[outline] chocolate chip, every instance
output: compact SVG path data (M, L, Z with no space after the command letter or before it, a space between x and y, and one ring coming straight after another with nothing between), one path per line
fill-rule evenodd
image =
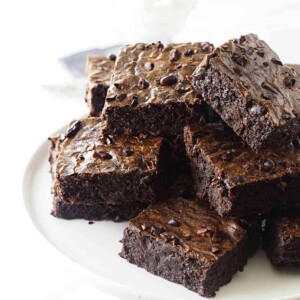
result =
M160 235L164 232L166 231L162 228L156 228L153 226L151 226L150 231L153 235L159 236Z
M129 98L131 101L130 106L132 107L136 107L138 104L138 96L135 94L131 94L129 97Z
M230 189L231 188L235 186L235 183L232 181L228 179L225 179L224 182L226 186L226 188Z
M170 225L176 227L180 226L180 224L177 220L173 219L171 219L168 221L168 225Z
M75 136L80 129L81 129L82 125L80 121L74 121L70 126L67 131L65 135L66 138L71 138Z
M160 84L163 86L169 86L173 85L177 83L177 78L173 75L169 75L171 76L166 76L161 78L160 80Z
M176 87L176 92L181 93L182 94L187 92L191 90L190 89L189 87L178 87L177 89Z
M146 62L144 66L146 70L150 71L153 70L154 66L154 63L148 62Z
M178 49L174 49L170 51L169 57L170 61L175 62L173 61L178 61L180 59L181 55L180 51L176 50Z
M193 49L189 49L184 52L184 56L190 56L194 54L194 50Z
M124 83L120 81L119 82L115 82L114 85L117 89L122 90L124 89Z
M205 42L203 43L202 44L202 49L205 53L209 53L213 51L214 49L214 47L211 43Z
M245 67L245 66L247 63L247 59L243 56L238 55L237 53L232 53L231 58L232 60L238 64L243 67Z
M202 227L198 229L196 233L197 235L202 236L208 231L208 229L204 227Z
M102 151L96 151L93 153L93 157L95 158L99 158L103 160L108 160L112 159L112 157L108 152Z
M261 85L261 87L268 91L273 93L276 94L277 94L278 91L277 88L266 82L263 82Z
M122 101L126 98L127 94L126 93L122 93L116 96L116 98L117 100Z
M251 107L250 112L250 113L258 115L263 115L267 113L267 109L264 107L259 106L261 105L255 105Z
M229 151L228 151L221 156L222 161L228 162L232 160L233 156L231 152Z
M292 142L293 146L297 149L300 149L300 140L293 140Z
M191 238L191 234L186 232L183 232L183 236L186 240L190 240Z
M123 154L128 157L129 156L133 155L134 153L134 149L131 147L127 147L123 149Z
M212 237L212 241L218 243L222 241L223 237L223 235L220 231L216 230L213 235Z
M233 67L233 70L237 75L242 76L242 74L243 74L241 69L237 67Z
M296 81L296 79L290 75L289 75L285 77L283 81L284 85L289 88L293 87L295 85Z
M265 53L264 51L260 50L258 50L257 53L260 57L264 57Z
M275 58L273 58L272 57L271 62L277 65L283 66L282 62L279 60Z
M266 90L267 90L275 94L277 94L278 91L277 88L266 82L262 82L261 86Z
M145 44L139 43L141 44L137 44L136 47L137 50L145 50Z
M112 102L112 101L116 100L116 95L110 95L106 97L106 101L108 102Z
M116 61L116 57L117 59L116 55L112 54L110 54L109 57L110 60L115 61Z
M212 247L211 250L212 253L216 253L220 251L217 247Z
M268 62L263 62L263 66L266 67L270 66L269 65Z
M259 168L261 171L273 173L276 169L276 166L273 160L269 159L263 159L265 160L260 160L259 163Z
M246 181L246 178L243 176L238 176L234 181L238 183L242 183Z
M115 217L113 221L116 223L121 221L121 217L119 215L115 216Z
M286 113L282 114L282 119L286 120L290 120L291 119L291 115L289 113Z
M162 51L164 47L164 45L160 42L162 41L158 41L156 44L156 47L158 51Z
M268 100L274 100L275 98L274 94L268 93L262 93L261 96L263 99Z
M138 82L137 87L142 90L143 89L145 89L149 87L149 83L145 80L146 79L140 78Z

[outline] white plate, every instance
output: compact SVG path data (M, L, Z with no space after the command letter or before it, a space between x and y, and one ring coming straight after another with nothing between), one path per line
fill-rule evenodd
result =
M126 289L126 299L171 300L200 299L199 295L186 289L179 285L172 283L148 273L144 270L128 263L117 255L122 247L119 242L127 222L117 223L106 221L96 222L89 226L87 221L81 220L68 221L55 218L49 214L52 200L50 193L51 178L49 173L48 156L48 142L44 142L34 154L27 168L24 179L24 198L29 215L36 226L49 242L67 256L80 265L105 278L112 280L115 284L114 288L108 289L114 295L113 289ZM221 288L215 299L296 299L300 299L300 269L284 270L278 271L271 266L261 249L254 257L250 259L244 271L235 275L231 283ZM65 132L65 127L58 131Z

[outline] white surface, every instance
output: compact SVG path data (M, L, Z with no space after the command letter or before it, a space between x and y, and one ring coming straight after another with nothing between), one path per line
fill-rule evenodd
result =
M47 172L49 168L47 160L48 150L48 143L44 142L34 154L26 171L24 183L24 194L26 207L35 225L46 238L52 244L64 254L80 265L104 278L109 279L112 283L107 285L106 292L113 295L117 293L124 299L136 300L141 298L151 300L182 300L187 299L196 300L200 298L197 294L189 291L179 285L168 282L128 263L118 256L121 246L118 241L122 238L123 231L126 226L126 222L116 223L109 221L96 222L90 226L87 221L81 220L66 221L52 217L49 213L51 206L50 187L51 183L50 176ZM299 283L300 269L291 269L287 271L278 271L271 266L264 253L260 250L249 262L244 272L236 274L230 284L222 288L217 294L216 299L229 300L242 299L246 300L267 299L283 299L300 298L300 290ZM64 132L63 129L57 132Z
M54 129L86 111L83 99L84 89L51 95L41 85L65 84L75 84L58 63L58 58L81 50L119 43L133 42L137 40L166 40L173 39L178 41L199 40L210 40L216 44L235 36L251 31L257 33L273 46L285 62L299 62L300 44L300 2L295 0L256 1L226 0L195 1L141 0L96 0L74 1L60 0L44 1L32 0L22 1L14 0L4 1L0 2L0 83L0 95L1 99L0 120L1 137L0 142L1 172L0 172L2 211L0 222L1 237L0 258L0 276L1 282L0 299L62 300L71 299L113 299L105 294L106 281L83 270L67 259L51 246L34 227L24 208L22 192L22 182L25 166L37 147ZM40 201L49 201L45 194L41 194ZM180 15L188 17L186 22L178 19ZM192 9L189 16L186 10L186 6ZM178 11L184 2L183 11ZM115 299L124 297L116 294ZM182 27L176 26L178 20ZM171 1L174 6L168 7ZM262 285L264 279L260 277Z

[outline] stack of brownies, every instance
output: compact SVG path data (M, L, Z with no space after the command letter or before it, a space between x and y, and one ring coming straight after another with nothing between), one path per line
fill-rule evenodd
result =
M88 117L71 123L66 133L51 138L50 159L54 197L52 214L57 217L68 219L80 218L90 220L130 220L123 237L122 257L152 273L174 282L179 283L203 296L214 296L219 287L230 282L233 275L244 268L248 258L258 249L261 235L268 256L274 265L300 264L300 148L300 84L297 72L298 66L284 65L274 51L253 33L229 41L216 49L211 43L189 43L164 45L160 42L151 44L140 43L123 47L118 55L88 57L87 69L89 78L86 97L90 112ZM265 227L262 232L262 222L266 218Z

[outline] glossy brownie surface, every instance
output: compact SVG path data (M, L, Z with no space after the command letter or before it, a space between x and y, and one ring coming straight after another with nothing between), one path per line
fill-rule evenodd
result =
M126 173L134 171L138 169L141 171L152 171L156 169L158 161L162 139L158 137L121 137L102 136L101 131L103 124L98 118L88 118L73 122L65 137L65 140L61 143L59 156L57 162L56 170L60 175L60 177L83 173L94 174L116 172Z
M240 225L236 219L232 218L221 218L214 210L210 210L206 207L194 201L184 199L179 197L167 201L163 203L157 203L152 205L141 213L135 218L129 222L129 228L134 228L140 231L142 235L147 235L161 240L174 246L178 246L182 248L184 252L188 253L191 257L199 259L204 258L209 261L216 261L219 257L224 255L236 246L245 237L246 231Z
M198 100L189 80L195 68L202 60L206 54L213 50L213 46L208 43L198 43L170 44L165 46L159 42L155 44L138 44L125 46L121 51L117 59L115 70L112 77L111 85L108 91L106 107L115 106L132 106L136 107L150 104L154 104L185 101L192 103Z

